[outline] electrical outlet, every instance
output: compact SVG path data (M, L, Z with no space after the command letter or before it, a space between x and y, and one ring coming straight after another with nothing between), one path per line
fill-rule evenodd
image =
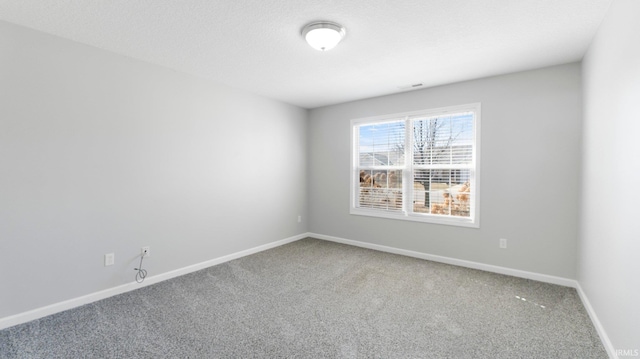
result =
M148 246L146 246L141 248L141 255L145 257L149 257L150 255L150 247Z
M301 223L302 221L302 216L300 215L298 215L298 223Z
M507 248L507 239L503 238L500 238L499 243L499 247L503 249Z
M113 265L115 261L114 254L115 253L109 253L104 255L104 266L109 266Z

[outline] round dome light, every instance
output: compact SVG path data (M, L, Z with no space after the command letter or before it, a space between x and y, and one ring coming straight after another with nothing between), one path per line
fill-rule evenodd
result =
M302 35L312 48L321 51L329 50L336 46L344 37L346 32L345 28L338 24L326 21L321 21L308 24L302 30Z

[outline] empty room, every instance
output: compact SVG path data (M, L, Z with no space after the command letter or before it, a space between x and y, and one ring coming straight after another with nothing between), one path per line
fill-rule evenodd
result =
M640 190L640 122L635 111L640 99L640 0L402 0L295 1L291 0L83 1L0 0L0 358L640 358L640 240Z

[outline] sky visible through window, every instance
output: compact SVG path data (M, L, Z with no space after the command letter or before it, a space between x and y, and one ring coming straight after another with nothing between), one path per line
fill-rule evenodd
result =
M405 138L405 120L396 120L398 121L359 126L359 145L360 153L378 153L390 151L396 151L404 146Z

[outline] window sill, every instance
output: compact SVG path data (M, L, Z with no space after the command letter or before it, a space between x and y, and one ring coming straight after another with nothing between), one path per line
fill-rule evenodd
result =
M462 227L473 228L480 228L478 219L462 218L462 217L421 214L408 214L401 211L395 212L387 212L381 213L380 211L357 208L350 208L350 215L357 215L397 220L418 222Z

